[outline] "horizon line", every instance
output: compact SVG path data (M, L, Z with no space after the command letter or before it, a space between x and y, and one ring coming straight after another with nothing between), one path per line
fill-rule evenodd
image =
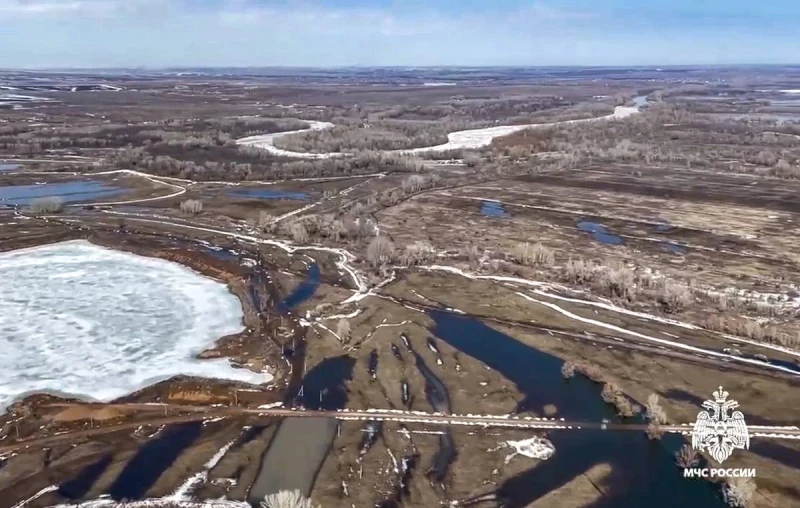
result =
M204 65L157 66L151 67L142 65L124 66L70 67L0 67L0 72L14 71L13 72L108 70L136 70L159 71L210 69L281 69L314 70L381 69L558 69L577 68L610 69L649 69L654 70L684 68L730 68L753 67L800 67L800 62L795 63L728 63L722 64L716 63L700 64L696 63L688 64L649 64L615 65L604 64L596 65L574 64L552 65L521 64L517 65L461 65L455 64L433 65L284 65L248 65L244 66Z

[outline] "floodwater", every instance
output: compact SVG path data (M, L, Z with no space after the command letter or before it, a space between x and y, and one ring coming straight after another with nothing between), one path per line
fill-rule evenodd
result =
M142 445L132 459L127 462L123 470L109 488L108 493L115 501L141 500L163 473L168 470L182 452L190 447L203 431L203 422L191 422L170 426L157 437Z
M58 486L58 494L70 500L81 500L88 494L96 481L106 470L111 463L113 458L113 454L109 453L100 458L99 460L81 469L74 478L63 483Z
M46 197L59 197L66 203L89 201L112 196L122 193L122 189L96 181L80 181L76 182L47 183L36 185L0 186L0 203L18 205L27 205L34 199Z
M305 201L309 199L308 193L295 192L272 189L237 189L231 192L232 194L238 197L262 199L275 200L290 200Z
M17 169L20 168L20 165L15 163L9 163L1 162L0 160L0 171L12 171Z
M451 405L446 385L441 380L427 365L421 355L412 349L412 353L415 358L416 364L425 381L425 390L426 398L435 412L447 414L451 412ZM448 426L439 437L439 447L431 462L426 474L433 481L440 482L444 480L450 465L456 456L455 445L450 428Z
M284 311L290 311L303 303L313 296L320 284L321 280L321 273L318 265L315 262L310 268L307 277L288 295L284 298L279 307Z
M706 481L685 479L676 464L674 455L685 441L680 435L668 434L658 441L649 441L643 432L589 430L555 430L547 435L557 450L553 457L506 481L494 492L507 508L525 507L552 491L572 481L595 465L608 464L612 467L611 477L605 483L609 488L608 494L590 506L594 508L630 508L646 506L650 508L669 508L680 506L724 507L719 488ZM563 360L539 351L487 326L479 320L432 310L430 314L435 323L434 333L442 340L497 371L515 384L526 397L518 406L519 411L532 410L542 415L546 403L557 406L557 416L569 420L598 422L604 418L613 423L621 421L613 408L601 399L601 386L580 375L566 381L561 374ZM476 495L486 494L487 490L477 489Z
M259 473L248 495L248 501L257 506L266 495L276 493L283 490L298 490L305 496L309 496L317 475L327 455L336 434L338 424L334 418L304 418L287 418L283 420L263 458Z
M509 215L502 203L493 201L482 201L481 212L484 216L495 217L508 217Z
M623 243L622 238L609 232L607 228L601 224L589 221L580 221L577 226L579 230L592 233L593 238L601 243L613 245L619 245Z
M286 418L281 423L273 439L263 457L258 476L248 495L248 501L257 506L266 495L284 490L300 490L305 496L309 495L319 471L331 447L337 432L338 424L336 420L331 418ZM324 360L307 372L303 380L301 400L304 407L316 410L334 410L346 407L348 398L346 383L352 376L355 360L346 354Z
M638 96L633 99L633 101L635 106L639 108L641 108L647 105L648 101L646 96Z

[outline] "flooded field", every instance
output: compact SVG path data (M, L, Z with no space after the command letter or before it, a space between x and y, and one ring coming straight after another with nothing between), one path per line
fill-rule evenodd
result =
M654 506L666 508L676 506L725 506L718 491L709 482L684 480L681 470L675 465L675 454L683 442L679 436L667 436L660 441L650 441L641 433L587 431L583 432L553 431L547 436L556 448L555 456L531 469L508 480L497 489L496 495L509 507L524 507L550 492L568 483L594 466L600 464L611 464L613 479L609 494L600 506L627 507ZM473 319L434 311L431 315L436 324L433 331L437 337L462 352L473 357L500 373L526 395L517 408L518 412L533 410L536 414L545 414L545 406L551 404L558 408L558 414L567 420L620 422L613 407L603 401L600 385L580 375L566 381L561 372L563 360L538 351Z
M231 195L242 198L274 200L286 200L307 201L309 197L308 193L286 191L270 189L238 189L230 193Z
M581 231L592 233L592 237L596 240L601 243L613 245L619 245L623 243L622 238L609 232L609 230L604 226L594 222L586 221L582 221L577 224L578 229Z
M125 190L97 181L83 181L77 182L44 183L40 185L26 185L4 186L0 187L0 204L27 205L33 200L38 198L53 197L61 198L65 203L73 203L90 201L102 198L106 198L121 194Z
M509 215L502 203L490 201L483 201L481 208L481 213L486 216L491 217L509 217Z

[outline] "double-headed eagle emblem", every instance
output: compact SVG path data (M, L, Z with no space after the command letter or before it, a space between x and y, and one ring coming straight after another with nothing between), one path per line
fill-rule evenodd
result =
M712 415L707 411L701 411L698 415L692 433L692 447L699 451L707 450L712 457L720 464L729 457L734 449L749 449L749 435L743 414L739 411L734 411L729 416L728 411L738 407L739 403L734 400L727 400L729 393L720 386L713 394L714 399L704 401L702 407L712 411Z

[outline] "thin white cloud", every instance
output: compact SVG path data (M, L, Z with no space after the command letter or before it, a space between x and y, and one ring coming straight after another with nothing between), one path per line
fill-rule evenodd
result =
M146 7L151 7L157 4L163 3L164 0L0 0L0 16L11 18L35 19L50 18L75 19L86 16L108 16L132 14Z

